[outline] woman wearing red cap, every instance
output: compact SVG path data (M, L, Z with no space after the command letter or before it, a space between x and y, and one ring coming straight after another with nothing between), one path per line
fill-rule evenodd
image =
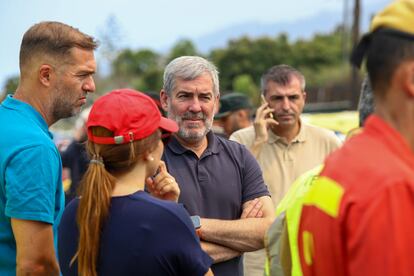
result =
M163 150L161 139L161 131L174 132L178 130L176 123L161 116L157 107L150 97L131 89L115 90L98 99L93 106L87 122L88 134L87 149L91 162L80 186L80 197L73 200L65 209L59 229L59 260L63 275L212 275L209 268L213 260L201 248L193 226L188 214L182 206L170 201L177 201L179 194L179 188L173 177L167 171L164 163L160 160ZM146 185L151 195L144 191Z

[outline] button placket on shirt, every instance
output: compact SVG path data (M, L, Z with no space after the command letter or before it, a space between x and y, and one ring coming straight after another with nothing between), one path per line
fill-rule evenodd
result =
M208 181L208 174L204 167L203 166L202 162L204 162L204 160L207 156L211 155L211 153L210 151L206 151L197 162L197 178L200 185Z

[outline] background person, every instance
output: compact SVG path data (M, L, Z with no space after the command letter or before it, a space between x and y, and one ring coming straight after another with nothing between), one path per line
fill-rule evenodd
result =
M300 264L298 246L298 236L299 224L303 203L303 199L307 192L318 177L324 165L320 165L303 174L292 184L287 193L283 198L277 207L276 212L277 217L275 221L269 229L265 237L265 243L267 259L265 270L265 275L292 275L299 276L303 275ZM374 112L373 91L367 77L362 84L358 109L360 121L359 122L360 128L352 130L347 136L347 139L358 133L362 132L365 119Z
M305 87L305 79L302 73L288 65L279 65L271 67L261 78L261 90L266 102L257 109L256 116L253 126L237 131L229 138L247 146L257 159L263 173L265 182L269 188L274 205L278 204L296 178L305 172L324 162L325 157L341 145L339 138L331 131L307 124L300 119L305 103L306 96ZM263 251L246 254L244 259L246 275L263 275L263 269L265 262L265 252Z
M352 137L337 151L326 159L323 170L306 195L299 226L298 241L301 267L304 275L412 275L414 267L411 257L414 248L414 222L410 218L414 216L414 62L414 1L409 0L394 1L372 19L370 32L363 37L353 52L352 62L359 67L365 56L367 70L374 94L375 112L366 119L362 133Z
M274 209L257 162L248 150L242 145L217 136L211 130L214 113L218 110L219 96L219 88L218 73L214 65L203 58L194 56L184 56L175 59L168 64L164 73L164 86L160 93L161 104L168 114L169 118L175 120L179 126L179 130L172 138L166 147L163 158L167 165L169 172L176 178L181 190L179 201L184 204L191 215L197 215L201 217L201 223L200 234L202 247L214 260L213 271L215 275L243 275L241 256L243 252L255 250L264 247L263 240L264 234L273 220Z
M42 22L33 26L24 34L20 50L20 83L13 96L9 95L2 103L0 109L0 118L2 134L0 140L0 275L59 275L59 268L56 256L57 229L64 206L64 196L62 186L62 167L60 155L52 139L52 135L47 128L60 119L77 114L85 103L87 94L95 90L94 76L96 65L93 51L97 48L96 41L91 37L70 26L57 22Z
M159 199L178 200L179 188L173 177L166 172L165 164L160 160L163 150L161 139L161 130L173 132L178 129L176 123L163 117L152 99L142 93L128 89L114 91L98 99L93 106L87 122L88 132L87 152L91 160L81 186L80 198L73 200L65 210L60 227L59 242L59 261L64 275L197 275L213 274L209 270L212 260L201 248L192 223L185 209L176 203ZM145 183L154 197L144 191Z
M226 138L229 138L232 133L240 129L245 128L251 125L251 113L252 105L249 98L245 95L237 92L233 92L220 97L220 105L219 112L214 116L214 120L218 121L218 125L222 127Z
M61 152L62 164L63 170L67 169L68 171L70 184L65 193L65 206L76 196L80 181L87 169L89 163L89 159L86 152L85 146L87 138L86 123L90 110L90 108L86 108L88 109L83 110L80 115L75 124L75 134L73 140L69 144L65 150Z

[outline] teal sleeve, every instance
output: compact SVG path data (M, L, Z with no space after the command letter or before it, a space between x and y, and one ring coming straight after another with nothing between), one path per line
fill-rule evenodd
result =
M20 219L40 221L53 224L55 219L55 207L60 204L56 202L58 193L61 193L61 164L60 157L55 149L49 146L36 145L25 149L13 156L8 165L5 174L6 184L5 188L6 196L5 212L8 217Z

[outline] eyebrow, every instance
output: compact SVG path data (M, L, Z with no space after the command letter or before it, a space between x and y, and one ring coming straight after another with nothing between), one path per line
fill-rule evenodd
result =
M76 74L80 75L89 74L95 74L96 72L96 70L80 69L82 70L79 70Z
M303 95L303 92L301 91L292 91L294 92L289 92L284 95L276 94L278 95L274 94L269 97L286 97L284 96L288 97L291 96L300 95L302 93Z
M177 92L177 94L181 93L190 94L194 94L197 92L191 91L181 90ZM198 92L198 93L203 95L208 94L215 94L211 91L201 91L203 92Z

